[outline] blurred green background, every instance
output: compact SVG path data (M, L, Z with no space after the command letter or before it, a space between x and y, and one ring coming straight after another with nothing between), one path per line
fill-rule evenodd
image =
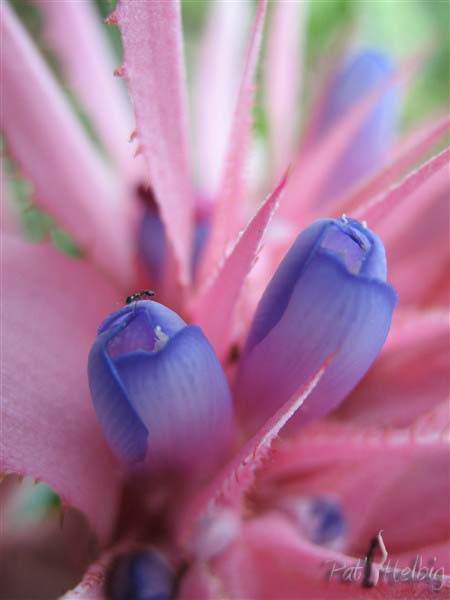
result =
M341 34L346 35L350 34L360 43L382 49L399 58L407 56L426 48L430 58L408 98L404 113L404 123L409 126L431 111L449 107L450 0L305 0L307 7L306 42L306 82L312 76L313 70L333 39ZM210 0L181 0L187 55L201 32ZM13 5L39 43L41 25L39 12L30 0L12 0ZM100 15L104 18L112 12L117 0L94 0L97 5ZM120 36L117 28L104 26L119 56L121 52ZM240 0L247 2L256 2L256 0Z
M429 59L421 76L414 86L406 101L404 113L404 126L409 127L424 116L435 110L449 108L450 0L305 0L307 5L306 46L306 83L313 76L314 68L333 39L349 33L360 43L382 49L401 59L414 53L421 49L429 48ZM184 24L188 43L200 33L209 0L182 0ZM106 13L115 2L107 0L99 0L100 9Z
M304 84L307 107L308 101L308 92L316 87L318 65L326 63L329 54L332 60L332 49L340 39L350 40L360 45L371 46L384 50L398 60L422 52L426 53L427 59L405 99L401 127L408 129L431 114L449 110L449 59L450 0L305 0L307 5ZM7 162L17 199L17 204L26 233L31 240L38 241L49 237L60 250L75 258L83 256L76 243L48 216L32 206L30 186L19 177L12 164ZM182 8L188 75L192 70L193 50L201 33L208 7L212 0L182 0ZM63 87L65 83L59 68L57 58L49 52L42 40L42 24L39 11L31 0L11 0L12 4L50 64ZM266 136L265 118L262 97L258 93L254 112L255 130L262 137ZM67 96L85 128L97 144L101 147L81 107L74 96L66 89ZM105 25L104 29L117 53L117 66L121 63L121 44L118 28ZM91 0L97 4L100 19L109 16L116 4L116 0ZM239 0L255 4L257 0Z

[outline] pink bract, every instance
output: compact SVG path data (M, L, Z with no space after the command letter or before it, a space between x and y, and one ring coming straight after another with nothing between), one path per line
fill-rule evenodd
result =
M85 363L99 322L143 283L136 255L137 185L151 183L170 244L164 302L204 329L231 379L235 372L228 360L233 346L245 339L254 309L274 270L301 228L317 218L345 214L366 221L385 242L391 282L399 292L399 305L387 343L369 373L336 412L291 438L282 437L282 427L320 377L327 364L236 453L236 457L173 513L175 537L163 545L169 554L190 561L180 585L179 599L244 598L436 598L428 585L408 582L391 585L383 582L371 589L327 579L326 560L350 566L367 551L367 541L381 529L391 558L405 567L417 555L433 559L449 573L449 544L448 233L449 149L427 158L449 129L449 118L438 115L392 149L391 160L327 206L325 215L317 203L334 168L385 88L367 94L320 139L309 140L296 151L291 128L301 86L301 53L291 51L303 25L301 8L294 3L277 2L266 20L267 2L260 0L250 28L248 3L235 3L226 19L226 3L215 2L206 25L194 88L197 156L210 163L196 166L212 172L198 178L212 202L212 229L195 286L190 280L190 241L194 223L194 187L189 141L180 6L176 0L141 2L121 0L108 23L120 26L125 58L117 72L128 84L136 123L130 148L132 113L112 72L115 66L92 6L83 2L40 2L48 43L58 55L68 84L82 102L111 160L105 160L81 127L53 75L8 4L1 4L2 127L10 154L33 185L35 204L49 211L83 248L83 259L69 259L47 243L32 245L23 240L9 208L7 182L2 180L2 384L0 472L29 476L50 485L64 504L81 510L99 539L104 553L67 598L101 599L106 569L116 554L133 545L134 541L113 539L126 472L117 464L103 438L90 402ZM274 167L252 187L245 173L251 138L251 114L265 20L268 32L266 94ZM310 542L284 504L285 498L304 501L312 497L337 497L348 519L348 531L339 549ZM218 122L218 140L211 139L213 123ZM295 72L295 83L288 86L289 72ZM409 65L393 79L409 74ZM238 51L249 34L246 51ZM205 123L198 119L207 105Z

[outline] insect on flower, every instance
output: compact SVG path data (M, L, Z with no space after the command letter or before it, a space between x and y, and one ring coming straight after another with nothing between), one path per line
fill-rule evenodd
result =
M131 303L136 301L141 300L155 296L155 292L154 292L150 290L142 290L144 291L137 292L127 297L125 302L127 305Z

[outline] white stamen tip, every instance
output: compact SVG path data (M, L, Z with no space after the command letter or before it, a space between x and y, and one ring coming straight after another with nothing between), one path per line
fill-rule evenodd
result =
M367 223L368 222L364 220L363 222L362 220L362 225L364 229L367 229L368 228Z
M163 332L161 326L157 325L154 331L155 336L157 339L154 346L154 350L156 351L160 350L166 345L169 340L169 336Z
M341 218L342 218L342 219L344 222L345 223L349 222L348 221L348 219L345 213L344 213Z

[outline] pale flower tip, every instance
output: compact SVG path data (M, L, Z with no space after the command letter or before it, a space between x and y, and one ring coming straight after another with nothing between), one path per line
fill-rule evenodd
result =
M321 242L321 247L335 252L343 261L347 269L351 272L357 274L358 273L385 281L387 274L386 259L384 247L380 239L372 232L368 231L367 224L346 217L335 222L334 226L330 226L328 230L325 234Z

